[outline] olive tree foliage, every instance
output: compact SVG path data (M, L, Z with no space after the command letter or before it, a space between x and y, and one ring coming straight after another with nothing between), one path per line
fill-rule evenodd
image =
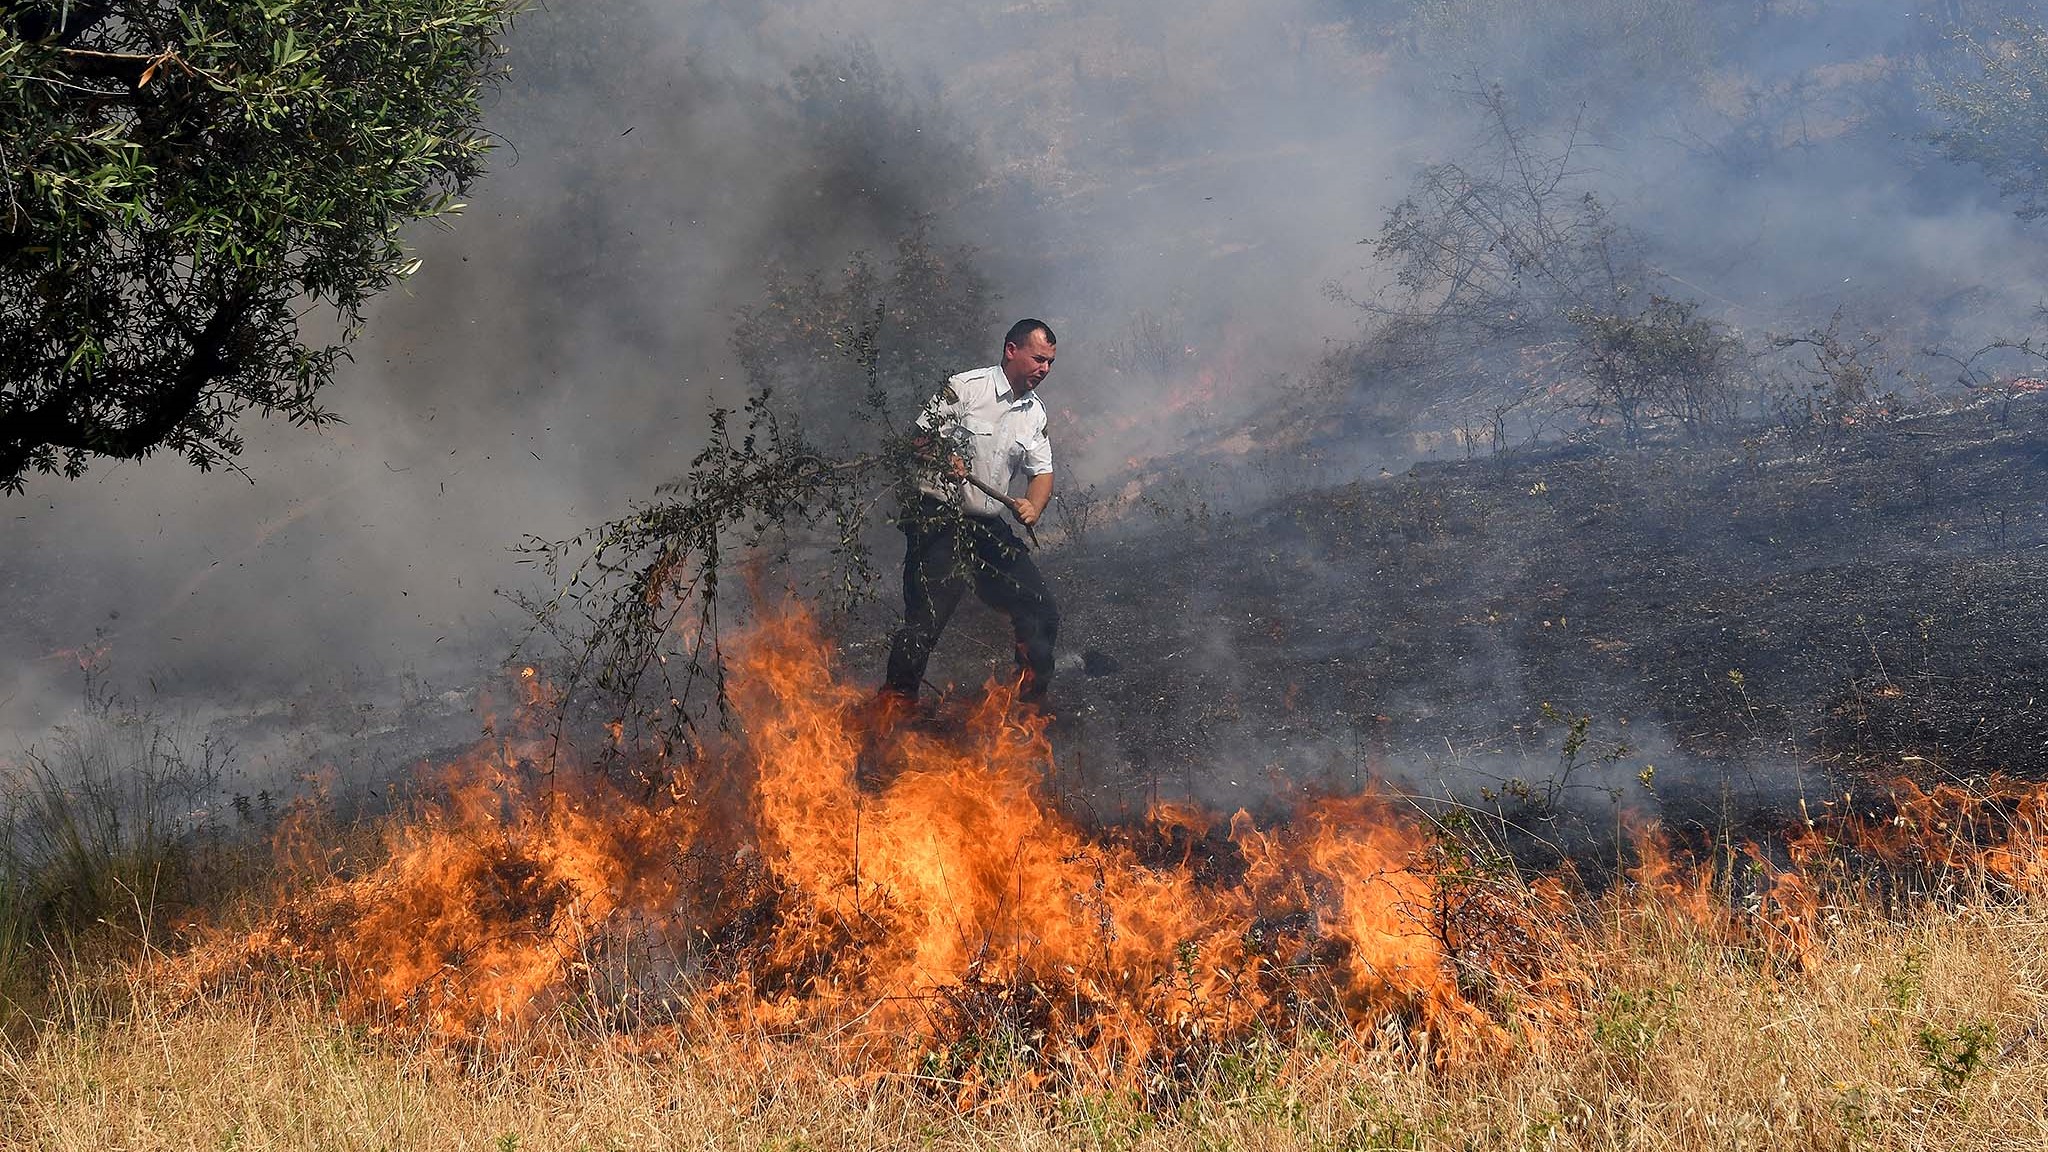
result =
M243 444L235 422L250 410L307 425L334 419L318 402L360 323L364 303L417 267L399 236L406 223L456 212L463 189L480 174L489 142L479 125L481 92L494 73L513 0L0 0L0 488L18 492L33 473L79 476L95 456L130 459L172 450L202 469L230 463Z
M1948 125L1932 135L1934 143L1953 162L1978 165L2015 204L2016 215L2031 221L2048 215L2048 25L2010 18L1989 35L1957 34L1955 39L1971 64L1928 82L1927 97Z
M795 587L833 613L867 602L880 584L873 548L899 538L883 530L898 501L921 478L937 479L947 465L935 444L916 434L916 415L954 373L996 361L1002 330L985 256L972 246L940 239L954 208L982 178L964 133L930 95L920 95L858 44L795 68L765 120L784 132L803 176L763 192L770 220L759 293L734 311L730 348L746 390L742 402L710 411L705 444L680 477L660 487L645 504L566 540L529 540L526 557L545 575L545 589L519 598L540 630L566 653L556 679L565 690L564 719L602 717L618 733L688 756L701 720L724 701L720 632L778 585ZM731 596L733 571L744 570L756 586Z
M916 416L954 373L995 361L1002 331L986 257L973 246L947 240L962 223L957 207L984 178L965 133L932 94L918 90L880 63L871 47L858 42L795 67L780 90L764 93L758 122L788 154L790 176L761 191L760 289L733 311L729 345L744 387L743 398L709 411L703 445L684 471L635 508L566 539L530 539L523 552L544 578L540 588L517 596L541 636L562 652L553 676L563 693L562 724L601 721L612 729L608 747L651 745L685 757L697 746L698 726L723 707L725 666L719 637L756 607L790 589L835 616L868 602L880 584L874 548L901 541L886 525L900 498L922 478L937 479L946 469L942 446L917 434Z

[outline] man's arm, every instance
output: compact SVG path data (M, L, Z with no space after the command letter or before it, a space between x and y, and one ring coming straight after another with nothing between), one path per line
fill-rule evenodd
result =
M1049 504L1054 488L1053 473L1048 472L1030 477L1025 495L1015 502L1014 510L1020 522L1027 526L1035 525Z
M1035 524L1048 506L1053 494L1053 455L1042 406L1034 405L1036 417L1033 434L1026 444L1022 462L1024 470L1030 475L1025 496L1014 503L1013 508L1019 519L1027 528Z

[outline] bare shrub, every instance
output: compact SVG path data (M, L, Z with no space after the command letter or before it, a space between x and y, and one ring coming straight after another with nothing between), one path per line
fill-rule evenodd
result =
M1786 430L1825 443L1847 425L1891 418L1901 406L1900 392L1924 385L1925 381L1881 333L1870 329L1845 330L1843 309L1837 308L1824 326L1797 333L1771 335L1771 348L1795 356L1790 369L1773 374L1765 388L1768 413Z
M1109 503L1096 485L1091 484L1081 488L1057 494L1054 501L1065 541L1078 544L1095 528L1106 520L1109 509Z
M1134 313L1121 330L1105 342L1100 352L1103 363L1113 371L1137 373L1163 378L1171 375L1186 364L1189 355L1183 314L1177 301L1160 312L1142 308Z

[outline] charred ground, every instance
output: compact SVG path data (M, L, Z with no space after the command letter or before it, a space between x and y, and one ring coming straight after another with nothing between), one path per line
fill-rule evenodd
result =
M1771 821L1801 795L1817 801L1903 774L1929 779L2002 773L2038 779L2048 765L2048 641L2037 626L2048 590L2048 403L2003 396L1888 422L1799 433L1761 427L1722 441L1617 451L1589 442L1412 466L1399 475L1301 490L1227 510L1184 478L1208 466L1180 461L1177 475L1157 470L1116 526L1069 538L1040 555L1062 597L1061 781L1075 805L1110 820L1161 794L1256 806L1298 789L1347 789L1370 776L1539 815L1566 808L1606 812L1617 799L1684 823ZM1003 621L980 608L964 609L933 664L932 683L971 684L1008 661ZM848 661L879 660L878 642L849 643ZM1305 460L1332 446L1309 436L1291 446Z

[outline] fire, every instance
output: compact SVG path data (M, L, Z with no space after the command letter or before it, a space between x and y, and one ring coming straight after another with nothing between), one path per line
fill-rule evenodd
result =
M829 1035L882 1059L960 1060L973 1046L999 1039L1038 1064L1116 1076L1163 1075L1222 1045L1290 1032L1307 1021L1405 1037L1440 1055L1505 1049L1510 1033L1464 991L1453 949L1461 930L1441 915L1432 844L1417 816L1376 795L1323 799L1280 825L1163 804L1145 828L1093 833L1057 811L1040 786L1052 760L1044 723L994 686L942 733L876 714L861 691L833 677L829 649L805 613L793 611L760 626L744 644L730 676L736 733L691 765L646 764L609 776L564 767L543 776L540 741L500 737L440 774L435 804L389 831L385 860L365 872L321 880L228 950L234 972L335 972L344 1013L384 1026L402 1025L472 1041L571 1005L612 1004L621 1027L648 1019L644 994L657 986L695 1008L693 1017L755 1035Z
M914 1067L941 1083L975 1083L996 1051L1014 1072L1171 1083L1229 1045L1333 1028L1445 1062L1499 1058L1543 1048L1596 987L1589 898L1564 876L1524 880L1381 794L1319 798L1279 822L1161 803L1143 827L1092 831L1060 813L1041 787L1053 758L1044 722L995 685L936 730L887 713L833 674L830 646L804 612L791 610L760 624L740 646L730 679L734 730L683 764L602 740L631 767L607 774L556 764L539 732L497 736L434 778L431 805L389 828L380 863L312 881L253 931L194 951L208 985L325 973L347 1018L477 1043L559 1014L658 1044L707 1028L756 1039L807 1038L839 1046L879 1071ZM1691 858L1651 824L1635 830L1638 864L1609 895L1799 966L1819 948L1822 882L1850 851L1885 867L1960 868L1972 860L2018 888L2048 878L2048 803L2039 787L2006 785L1990 797L1900 785L1896 819L1811 821L1774 855L1754 846L1719 866ZM539 675L520 675L528 701L551 701Z
M1804 967L1818 958L1826 897L1840 901L1874 893L1888 902L1915 889L1937 893L1980 884L1991 896L2048 893L2048 785L1995 776L1972 787L1951 780L1927 789L1905 776L1889 782L1889 801L1879 806L1860 805L1850 795L1828 803L1819 817L1807 814L1776 854L1755 842L1743 846L1733 869L1719 869L1686 856L1653 824L1636 829L1638 865L1630 876L1664 915L1710 929L1718 938L1753 947L1782 964ZM1745 877L1741 892L1730 891L1730 871Z
M1807 871L1830 865L1846 850L1844 865L1860 862L1890 875L1942 886L1981 876L2017 893L2048 890L2048 786L1995 775L1980 786L1966 787L1957 782L1943 782L1928 790L1904 776L1889 783L1888 811L1861 809L1845 797L1841 815L1813 825L1790 843L1792 856Z
M1047 804L1039 786L1051 757L1042 720L1018 717L1005 691L989 690L952 737L896 728L860 729L860 692L832 679L826 648L800 614L762 628L737 664L735 707L748 738L741 753L752 788L753 839L779 899L779 920L767 944L715 998L746 1005L756 1023L775 1031L839 1026L854 1017L881 1034L918 1033L929 1046L964 1028L1000 1023L1027 1047L1102 1071L1160 1066L1200 1046L1289 1026L1311 991L1295 967L1319 949L1342 959L1309 964L1336 1008L1361 1027L1396 1016L1466 1044L1494 1041L1494 1025L1459 999L1448 958L1427 925L1432 882L1421 866L1426 845L1416 823L1372 796L1325 802L1291 828L1262 830L1240 811L1221 838L1242 860L1237 883L1203 882L1189 857L1148 862L1137 844L1090 835ZM855 779L864 747L879 737L892 774L869 795ZM1189 844L1215 831L1204 815L1176 807L1154 815Z
M1819 908L1817 893L1804 870L1777 868L1762 846L1747 844L1730 863L1735 873L1747 877L1749 888L1740 894L1730 890L1730 873L1677 848L1665 830L1653 823L1635 827L1633 836L1638 861L1629 878L1648 898L1648 906L1665 919L1703 929L1711 938L1751 948L1788 967L1808 965L1816 958L1819 939L1814 930Z

